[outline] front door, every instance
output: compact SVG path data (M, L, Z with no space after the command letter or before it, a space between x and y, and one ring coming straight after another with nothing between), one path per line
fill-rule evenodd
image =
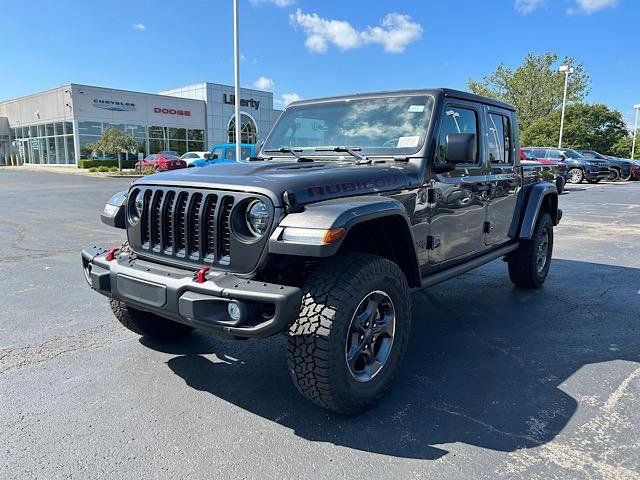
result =
M469 133L475 135L477 144L475 158L469 158L468 163L458 164L454 171L443 173L434 173L431 180L435 193L431 210L429 245L428 268L432 268L476 254L484 249L484 226L489 188L485 155L485 142L481 134L482 130L481 123L483 111L481 106L460 100L452 100L445 104L441 114L439 130L433 164L446 161L446 138L448 133Z

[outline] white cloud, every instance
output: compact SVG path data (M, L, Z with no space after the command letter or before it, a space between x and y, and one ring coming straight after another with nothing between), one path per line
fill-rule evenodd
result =
M254 87L260 90L270 90L274 88L275 84L273 80L267 77L261 76L254 83Z
M298 9L289 17L292 25L301 28L307 36L305 44L310 51L321 54L327 52L330 43L343 51L361 47L368 44L380 44L386 52L395 53L402 53L409 44L421 38L423 32L421 25L413 21L410 16L397 13L391 13L385 16L379 26L367 28L361 31L356 30L349 22L342 20L326 19L314 13L307 14Z
M577 8L571 8L567 10L567 13L572 14L576 14L580 13L591 14L603 9L617 5L618 0L576 0Z
M251 3L255 5L263 3L271 3L277 6L278 7L287 7L292 5L296 3L296 1L294 0L250 0Z
M573 0L574 6L567 9L567 13L571 15L576 14L591 14L605 8L616 6L619 0ZM540 8L547 5L550 0L515 0L515 10L524 15L531 13Z
M146 26L142 23L137 23L133 25L133 27L134 29L140 31L144 31L146 30Z
M274 106L277 108L283 108L292 102L300 100L302 98L296 93L285 93L281 95L281 97L274 100Z
M548 0L515 0L515 9L520 13L525 15L531 13L547 3Z

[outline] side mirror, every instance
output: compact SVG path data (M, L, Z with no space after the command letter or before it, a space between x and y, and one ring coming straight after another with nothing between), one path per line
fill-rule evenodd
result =
M477 143L476 134L464 133L451 133L446 135L446 151L445 162L454 164L465 163L474 163L477 156Z
M564 153L560 153L559 155L559 159L562 160L566 160L567 158L567 157Z
M215 160L219 158L218 155L219 154L213 154L209 156L210 161L211 160Z

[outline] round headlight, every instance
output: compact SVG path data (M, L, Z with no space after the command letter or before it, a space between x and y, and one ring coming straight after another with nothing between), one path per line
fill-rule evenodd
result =
M143 212L144 208L144 193L143 191L139 191L136 196L134 202L135 210L139 218L142 217Z
M260 200L254 200L247 205L246 214L246 221L248 229L254 236L259 237L265 234L269 225L270 216L269 211L265 203Z

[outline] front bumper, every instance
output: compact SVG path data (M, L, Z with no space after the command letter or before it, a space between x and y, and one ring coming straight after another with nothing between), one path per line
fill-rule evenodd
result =
M605 170L586 170L585 168L584 173L585 179L589 181L592 180L603 180L608 179L611 174L611 172L609 169Z
M109 262L107 249L94 246L82 249L82 260L85 276L92 289L108 297L122 301L135 308L153 313L165 318L209 331L226 337L247 338L267 337L282 332L295 320L299 311L302 295L300 288L243 279L228 273L209 271L203 283L198 283L194 271L172 267L144 260L131 253L119 253ZM243 316L238 320L232 320L226 312L229 302L237 303Z

